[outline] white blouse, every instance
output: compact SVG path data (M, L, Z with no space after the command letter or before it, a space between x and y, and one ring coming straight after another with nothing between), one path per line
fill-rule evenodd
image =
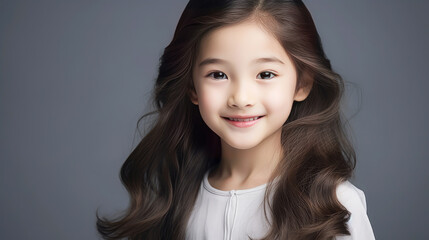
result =
M248 236L254 238L262 238L268 231L269 225L265 218L263 208L263 200L267 183L250 189L223 191L215 188L211 186L208 180L208 175L209 171L207 171L202 181L197 199L187 225L186 240L247 240ZM337 236L335 240L368 240L375 239L371 225L366 212L366 202L364 193L347 180L338 186L336 190L338 199L343 206L352 214L347 224L351 235L343 236ZM267 216L269 209L267 206Z

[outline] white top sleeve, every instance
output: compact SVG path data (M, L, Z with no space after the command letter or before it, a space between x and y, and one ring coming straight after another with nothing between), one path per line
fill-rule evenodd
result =
M342 235L335 238L337 240L371 240L375 238L367 213L366 199L365 198L364 192L356 187L348 181L345 181L338 186L336 190L338 201L351 213L350 218L347 224L348 229L351 235Z

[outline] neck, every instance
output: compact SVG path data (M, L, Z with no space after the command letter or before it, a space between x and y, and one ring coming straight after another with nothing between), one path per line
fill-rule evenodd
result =
M268 180L282 157L281 136L281 131L279 131L252 148L246 149L237 149L232 147L222 140L221 141L222 154L220 163L214 174L219 179L228 179L239 182L245 182L250 179Z

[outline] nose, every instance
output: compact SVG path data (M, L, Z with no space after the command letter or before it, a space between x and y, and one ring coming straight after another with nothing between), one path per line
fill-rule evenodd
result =
M238 108L244 108L254 106L256 97L252 87L251 83L246 83L246 81L237 81L232 88L228 100L228 105L229 107Z

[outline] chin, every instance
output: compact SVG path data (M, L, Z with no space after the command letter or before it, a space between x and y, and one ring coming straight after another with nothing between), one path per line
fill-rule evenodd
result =
M246 141L248 142L241 140L243 139L239 139L237 140L223 140L227 145L233 148L242 150L249 149L253 148L253 147L257 146L258 143L254 141Z

